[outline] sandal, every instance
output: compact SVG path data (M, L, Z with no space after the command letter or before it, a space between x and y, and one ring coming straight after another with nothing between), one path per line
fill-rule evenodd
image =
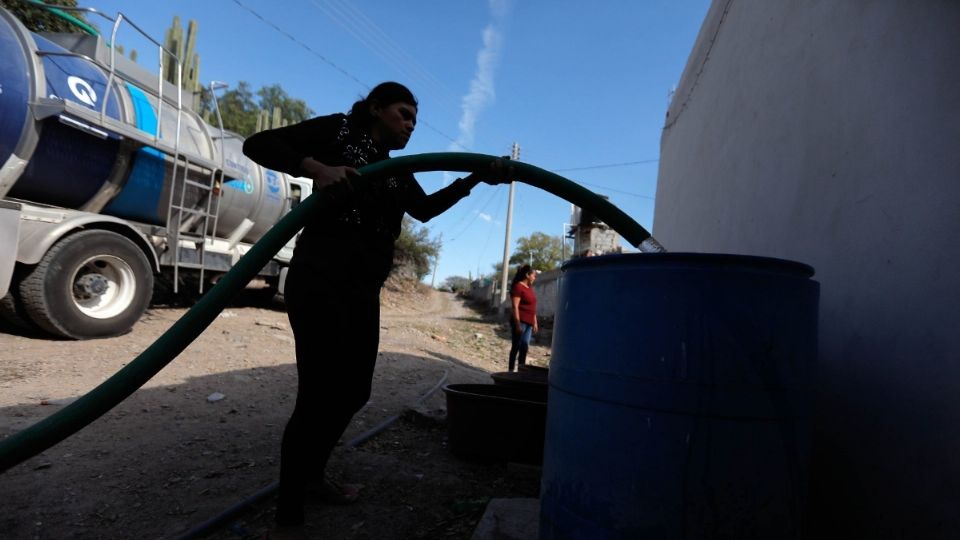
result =
M360 491L365 487L361 484L341 484L326 477L320 485L309 490L309 495L314 498L324 503L334 505L348 505L358 502Z

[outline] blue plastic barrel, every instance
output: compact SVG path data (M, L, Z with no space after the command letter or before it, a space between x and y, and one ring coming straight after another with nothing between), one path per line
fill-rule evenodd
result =
M816 355L819 284L812 280L813 268L799 263L769 258L727 255L666 253L587 257L565 264L560 281L549 380L549 399L541 495L541 539L799 538L803 535L807 458L807 417Z

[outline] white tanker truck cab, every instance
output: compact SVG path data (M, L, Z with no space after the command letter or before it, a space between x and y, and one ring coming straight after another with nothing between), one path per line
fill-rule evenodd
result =
M0 10L0 118L0 317L14 325L73 339L107 337L129 332L153 300L155 290L178 295L197 294L229 269L294 205L311 193L312 182L259 167L243 155L241 136L205 122L183 102L181 90L115 53L97 35L31 33L5 9ZM281 290L295 240L291 240L259 273L269 292Z

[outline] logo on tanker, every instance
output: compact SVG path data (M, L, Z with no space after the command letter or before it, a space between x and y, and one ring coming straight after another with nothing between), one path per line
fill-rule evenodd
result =
M91 85L81 78L74 76L69 76L67 80L68 86L70 90L76 98L78 100L92 107L96 107L97 94Z
M248 180L244 179L229 179L224 185L234 190L241 191L247 194L252 194L254 191L254 187L253 183Z
M280 181L280 175L273 170L265 169L265 181L267 189L266 194L267 198L277 201L281 200L280 194L281 188Z
M279 178L276 172L270 170L266 170L266 179L267 187L269 192L274 194L279 193L280 189L280 185Z

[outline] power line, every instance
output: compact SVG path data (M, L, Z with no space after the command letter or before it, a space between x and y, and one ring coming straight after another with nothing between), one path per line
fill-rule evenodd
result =
M473 224L476 220L483 212L494 198L496 194L501 191L498 189L492 189L490 195L481 208L473 214L473 218L458 232L452 236L450 240L453 241L463 235ZM452 228L462 222L468 214L464 214ZM500 201L498 202L497 210L494 214L494 218L499 212Z
M562 172L590 170L623 167L643 164L656 163L660 159L648 159L635 161L595 165L551 170L551 172L557 173ZM655 197L616 189L600 185L582 181L576 183L600 188L608 192L612 192L645 199L655 200Z
M421 120L418 123L425 126L457 146L458 146L463 150L469 152L473 152L470 148L462 144L450 136L429 124L425 121Z
M479 269L480 260L486 250L494 230L493 223L491 223L491 227L489 227L488 234L482 249L478 252L478 256L477 263ZM497 207L494 213L494 221L495 223L495 218L499 216L500 208L503 202L503 198L498 196L498 202ZM495 190L498 192L501 190Z
M607 187L600 185L581 181L580 184L587 185L603 189L606 192L612 192L630 196L652 200L655 200L655 197L651 196L634 193Z
M338 71L343 75L355 82L367 91L371 90L371 87L329 59L298 39L239 0L233 0L233 2L243 9L247 11L282 35L286 37L318 58L322 61ZM455 139L425 121L421 120L420 123L449 141L455 144L464 150L470 151L470 149L460 143Z
M468 216L473 215L477 208L481 206L481 199L477 196L471 197L471 202L468 208L461 212L458 220L447 228L451 230L459 228L460 225ZM493 195L490 195L487 199L487 201L482 208L492 200ZM452 236L455 238L462 234L462 231Z
M238 6L247 11L282 35L286 37L365 89L369 91L371 87L337 64L298 39L239 0L232 0ZM552 169L555 173L631 166L658 162L659 159L644 160L557 169ZM425 126L450 142L467 151L472 151L471 149L432 125L421 119L420 124ZM585 185L589 185L609 191L646 199L654 200L654 197L648 196L584 182L579 182ZM470 227L471 222L460 234ZM429 72L425 72L428 77Z
M659 161L659 159L649 159L647 160L643 160L627 162L616 163L596 165L551 170L551 172L564 172L586 170L621 167L630 166L642 164L655 163Z
M300 41L295 37L282 29L281 28L238 0L232 0L239 6L247 11L278 32L316 56L322 61L335 69L367 90L371 90L371 87L358 79L353 75L310 47L310 46Z
M448 100L447 96L449 92L443 84L409 54L378 25L360 10L351 4L342 0L309 0L314 6L322 11L332 20L380 57L400 70L406 77L422 81L429 87L439 90L444 101Z

